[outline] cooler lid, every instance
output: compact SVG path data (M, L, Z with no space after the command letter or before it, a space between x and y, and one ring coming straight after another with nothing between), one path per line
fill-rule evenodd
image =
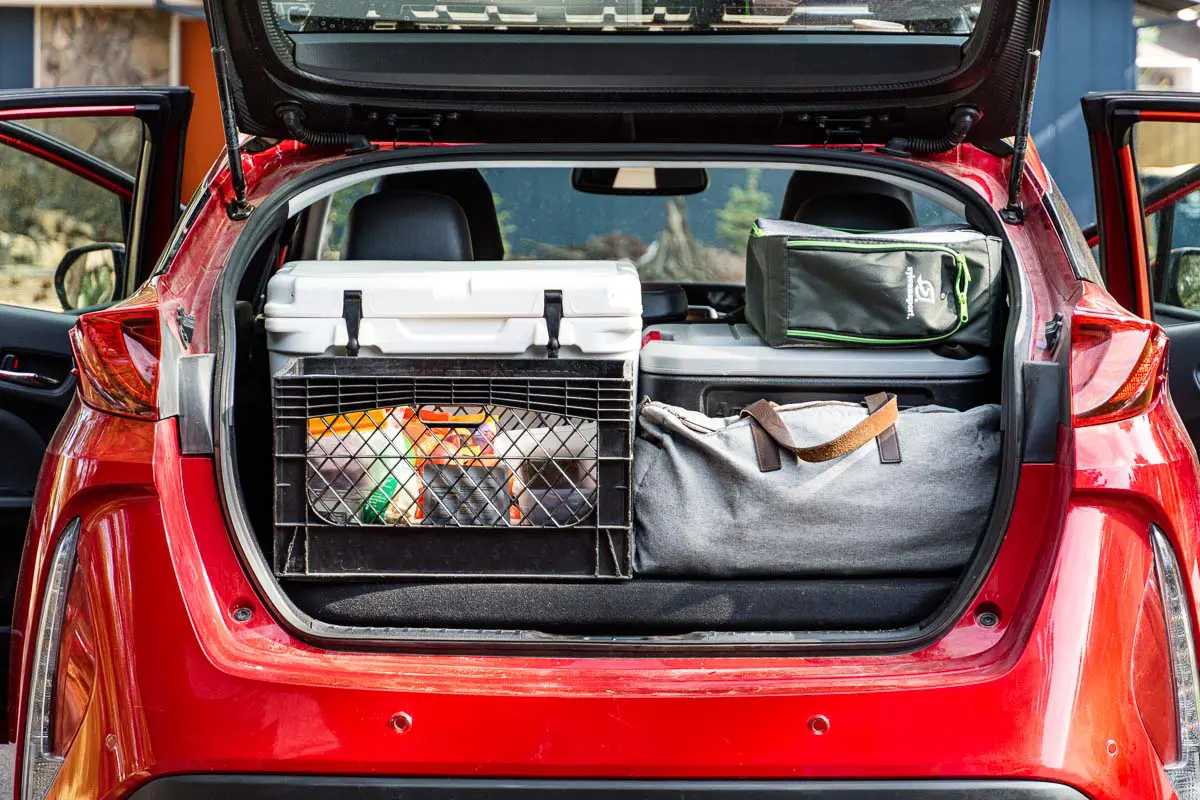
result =
M641 317L641 285L636 268L628 261L441 262L373 261L299 261L286 264L269 280L264 314L268 317L341 318L346 290L361 290L363 318L503 318L544 316L546 291L561 291L564 317Z
M662 340L648 339L639 356L640 368L644 373L671 376L783 378L844 378L913 379L965 378L985 376L990 370L989 360L981 355L961 360L940 356L928 349L861 348L857 349L819 345L781 349L768 346L745 324L694 323L656 326L647 331L648 337L656 331Z

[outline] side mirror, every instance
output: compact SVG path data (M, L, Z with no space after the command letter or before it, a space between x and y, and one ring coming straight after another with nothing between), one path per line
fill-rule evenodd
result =
M122 243L100 242L73 248L66 252L57 266L54 277L54 287L62 307L66 311L92 307L110 302L114 295L114 290L124 274L126 249Z

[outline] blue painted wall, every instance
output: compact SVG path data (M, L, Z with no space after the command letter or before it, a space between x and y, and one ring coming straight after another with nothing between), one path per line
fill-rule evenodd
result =
M29 8L0 8L0 90L31 87L33 83L33 57L34 11Z
M1136 32L1133 26L1134 0L1053 0L1035 103L1032 128L1037 148L1081 224L1086 225L1096 218L1089 146L1079 104L1080 97L1091 91L1134 89L1135 85Z

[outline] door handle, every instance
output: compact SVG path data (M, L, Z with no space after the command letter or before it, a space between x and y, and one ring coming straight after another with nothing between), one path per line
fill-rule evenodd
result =
M37 389L53 389L60 385L62 380L32 372L20 372L0 369L0 381Z

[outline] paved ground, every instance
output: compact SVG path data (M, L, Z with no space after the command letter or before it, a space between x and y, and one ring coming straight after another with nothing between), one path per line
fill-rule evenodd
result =
M13 788L13 745L0 745L0 799L5 800L12 798Z

